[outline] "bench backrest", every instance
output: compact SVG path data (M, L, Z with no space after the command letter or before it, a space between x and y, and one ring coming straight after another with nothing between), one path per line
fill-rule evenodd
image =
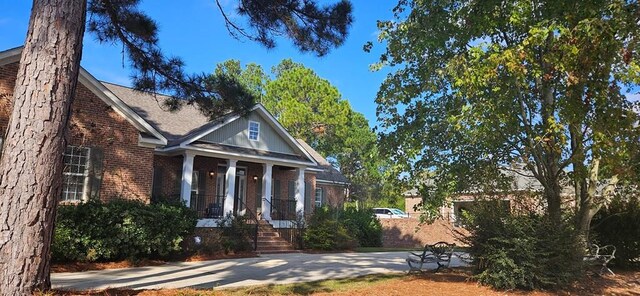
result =
M434 244L429 246L429 248L434 255L438 256L442 255L446 255L450 256L453 252L455 245L456 244L452 244L445 242L438 242Z

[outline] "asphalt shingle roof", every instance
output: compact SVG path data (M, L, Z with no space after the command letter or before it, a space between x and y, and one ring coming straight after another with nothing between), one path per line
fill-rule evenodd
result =
M170 112L163 104L168 97L163 95L140 92L130 88L106 82L101 83L126 104L141 117L150 124L171 142L184 137L198 130L211 121L192 105L188 105L175 112Z
M317 180L324 181L342 183L349 183L349 180L339 171L335 168L322 156L318 152L308 145L305 141L301 139L296 139L300 144L314 159L318 164L315 168L323 171L317 173L316 178Z

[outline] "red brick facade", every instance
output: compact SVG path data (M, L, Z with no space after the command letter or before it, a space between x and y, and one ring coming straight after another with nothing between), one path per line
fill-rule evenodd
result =
M100 199L107 200L115 197L134 198L148 201L151 193L151 174L153 163L153 149L138 146L138 139L139 131L124 118L107 105L103 101L81 84L78 84L74 101L71 108L72 112L67 137L69 145L92 147L98 147L104 152L102 183L100 190ZM11 111L11 101L18 64L14 63L0 67L0 129L5 133Z
M346 196L345 188L344 186L324 184L317 184L316 186L323 189L324 197L324 204L334 208L341 207L345 200Z
M152 185L162 195L166 196L179 194L179 188L183 160L182 156L168 156L154 155L154 149L139 146L139 132L134 126L87 88L79 83L74 101L71 107L71 118L67 133L68 145L97 148L103 151L101 184L99 194L102 201L118 197L139 199L149 202L152 192ZM11 110L11 101L18 65L14 63L0 67L0 130L6 131ZM216 195L216 177L218 165L227 165L225 160L210 157L196 156L194 160L194 171L200 172L201 183L207 195ZM258 181L254 179L254 175L261 180L263 173L263 165L259 163L238 162L237 166L247 168L247 195L246 205L254 212L260 204L261 194L258 189ZM289 197L289 182L297 180L297 171L293 169L273 166L273 180L280 183L280 193L275 195L285 199ZM334 207L341 206L345 199L344 186L318 185L324 189L326 203ZM316 175L312 172L306 171L305 182L312 187L310 191L311 207L315 206Z

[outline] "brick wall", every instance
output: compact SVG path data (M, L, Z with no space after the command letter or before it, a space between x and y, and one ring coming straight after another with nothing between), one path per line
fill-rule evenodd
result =
M329 206L335 208L340 207L344 204L345 198L345 187L336 185L322 184L318 184L317 186L323 189L324 194L325 198L324 202Z
M100 193L101 199L106 200L118 196L126 198L134 198L148 201L151 191L153 159L153 149L138 146L138 130L95 95L82 85L78 84L75 99L71 107L72 114L66 137L69 145L79 146L100 147L104 153L102 183ZM11 110L11 95L15 81L18 64L14 63L0 67L0 129L5 132Z
M462 231L463 229L459 227L455 227L449 222L442 220L438 220L431 224L419 225L419 219L413 217L406 219L380 219L383 230L383 247L422 247L426 244L432 244L441 241L455 243L460 246L462 243L454 238L454 231Z

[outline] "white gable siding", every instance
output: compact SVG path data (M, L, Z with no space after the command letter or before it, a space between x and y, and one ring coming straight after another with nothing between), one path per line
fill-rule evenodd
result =
M253 111L249 116L239 118L216 130L204 136L200 141L235 146L288 154L296 154L293 149L260 115ZM259 122L260 126L258 141L251 141L248 137L248 127L249 121L254 121Z

